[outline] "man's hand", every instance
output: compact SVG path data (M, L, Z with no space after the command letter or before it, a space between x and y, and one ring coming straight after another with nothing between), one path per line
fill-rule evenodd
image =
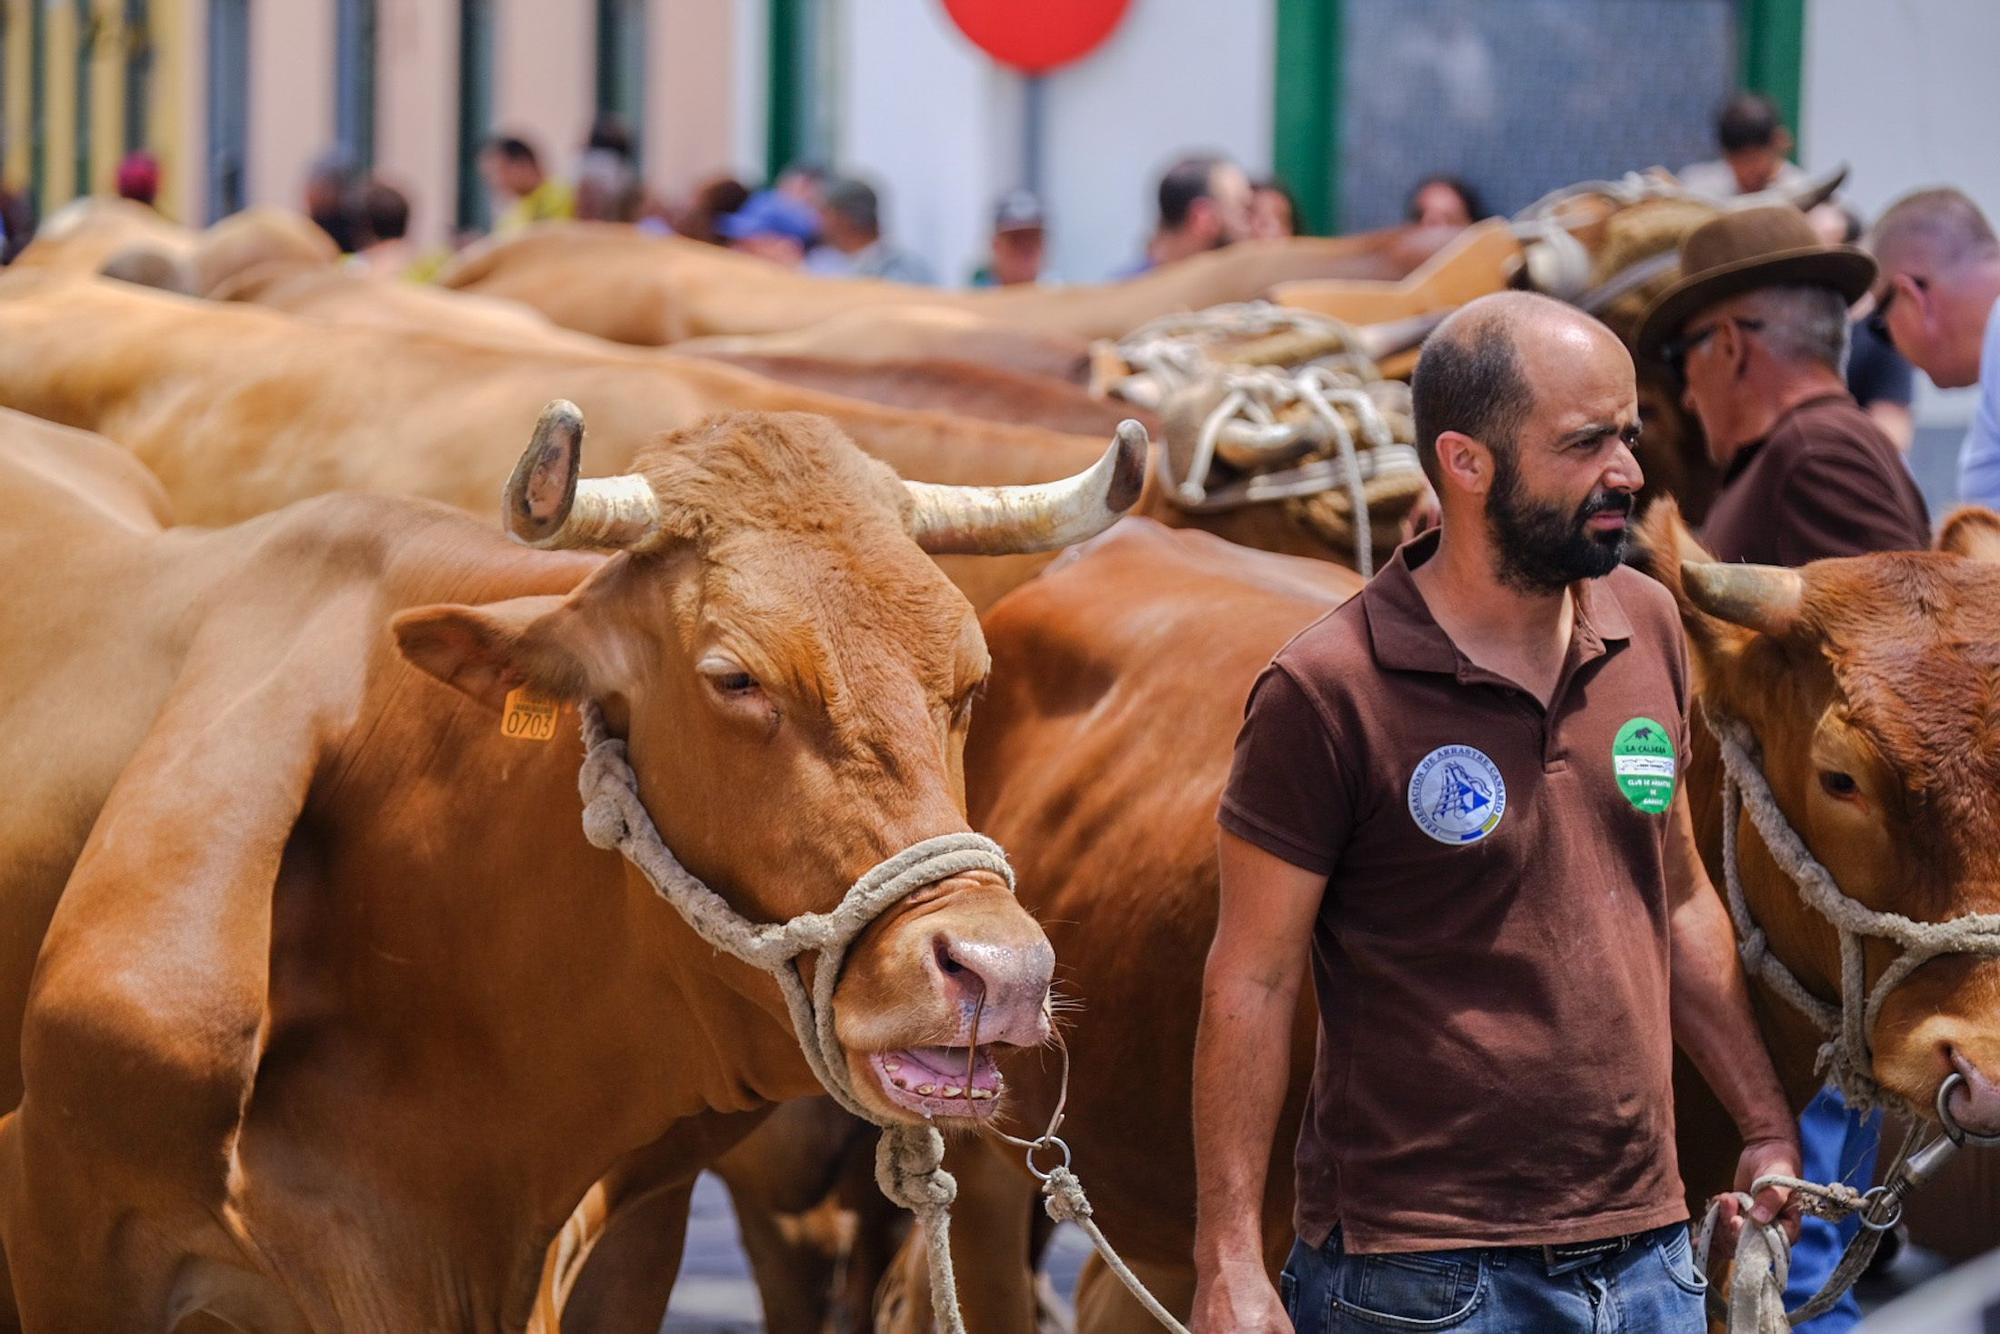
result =
M1739 1160L1734 1184L1735 1190L1748 1194L1757 1179L1771 1175L1800 1176L1801 1154L1795 1134L1782 1132L1747 1141ZM1797 1242L1801 1216L1788 1188L1772 1185L1753 1196L1751 1218L1761 1224L1780 1218L1788 1241ZM1732 1252L1742 1227L1740 1204L1734 1195L1723 1196L1720 1207L1721 1241Z
M1261 1262L1252 1261L1226 1265L1200 1276L1195 1293L1191 1325L1192 1334L1292 1334L1293 1325Z

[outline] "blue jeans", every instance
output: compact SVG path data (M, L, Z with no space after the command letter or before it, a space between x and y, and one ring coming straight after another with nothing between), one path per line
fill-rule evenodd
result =
M1883 1117L1879 1111L1865 1117L1850 1111L1835 1088L1822 1089L1802 1115L1799 1121L1805 1179L1816 1181L1839 1181L1866 1190L1873 1177ZM1833 1271L1844 1248L1859 1230L1859 1218L1852 1216L1838 1224L1811 1216L1803 1220L1799 1240L1793 1247L1785 1305L1794 1310L1816 1293ZM1799 1334L1844 1334L1860 1323L1861 1311L1851 1290L1831 1311L1798 1327Z
M1318 1249L1296 1242L1281 1276L1280 1293L1298 1334L1378 1334L1382 1331L1450 1331L1473 1334L1705 1334L1704 1280L1695 1272L1688 1226L1676 1223L1638 1236L1625 1251L1549 1264L1538 1247L1504 1247L1408 1253L1355 1255L1344 1252L1338 1230Z

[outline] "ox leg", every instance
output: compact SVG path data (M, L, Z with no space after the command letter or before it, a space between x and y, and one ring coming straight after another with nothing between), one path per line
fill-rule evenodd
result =
M562 1334L657 1334L681 1265L693 1184L700 1171L757 1127L767 1114L763 1109L745 1113L714 1113L676 1123L665 1135L621 1162L596 1185L553 1248L545 1265L544 1289L554 1289Z
M24 1325L29 1331L158 1331L176 1316L212 1308L211 1289L240 1311L279 1296L255 1323L262 1332L305 1328L280 1288L256 1282L262 1260L233 1192L234 1143L261 1058L268 993L273 892L281 876L310 874L287 852L319 758L320 725L303 674L261 662L247 685L222 673L197 676L165 709L112 791L65 887L41 950L22 1033L23 1100L0 1127L0 1228Z
M1151 1316L1132 1296L1095 1253L1088 1258L1079 1278L1076 1300L1076 1334L1157 1334L1159 1327ZM1155 1266L1132 1264L1133 1272L1168 1310L1185 1322L1192 1306L1196 1278L1191 1268Z
M960 1307L968 1334L1012 1334L1038 1328L1041 1312L1033 1266L1036 1235L1037 1194L1034 1182L1021 1171L1017 1152L983 1138L955 1140L949 1146L945 1165L958 1181L958 1197L952 1211L951 1246ZM931 1295L923 1237L913 1230L878 1298L876 1320L877 1334L927 1334L931 1327Z

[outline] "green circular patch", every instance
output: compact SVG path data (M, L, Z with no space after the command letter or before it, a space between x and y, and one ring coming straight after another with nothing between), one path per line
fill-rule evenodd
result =
M1612 749L1615 778L1623 794L1636 809L1649 814L1667 811L1674 795L1677 775L1677 762L1671 732L1653 719L1635 716L1621 727L1615 737Z

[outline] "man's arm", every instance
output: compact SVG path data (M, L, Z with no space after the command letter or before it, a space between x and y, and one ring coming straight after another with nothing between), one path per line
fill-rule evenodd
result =
M1736 951L1732 925L1700 858L1684 788L1675 798L1667 844L1672 979L1671 1004L1673 1036L1730 1113L1745 1141L1735 1185L1745 1191L1757 1176L1771 1174L1798 1175L1801 1161L1795 1119L1757 1028ZM1789 1192L1774 1188L1756 1195L1751 1216L1766 1223L1784 1208Z
M1193 1325L1195 1333L1289 1331L1291 1326L1265 1271L1262 1213L1267 1162L1290 1077L1291 1031L1312 930L1325 885L1326 875L1298 867L1226 831L1220 835L1221 896L1218 924L1205 969L1202 1008L1195 1052L1194 1119L1198 1189L1196 1256L1198 1279Z

